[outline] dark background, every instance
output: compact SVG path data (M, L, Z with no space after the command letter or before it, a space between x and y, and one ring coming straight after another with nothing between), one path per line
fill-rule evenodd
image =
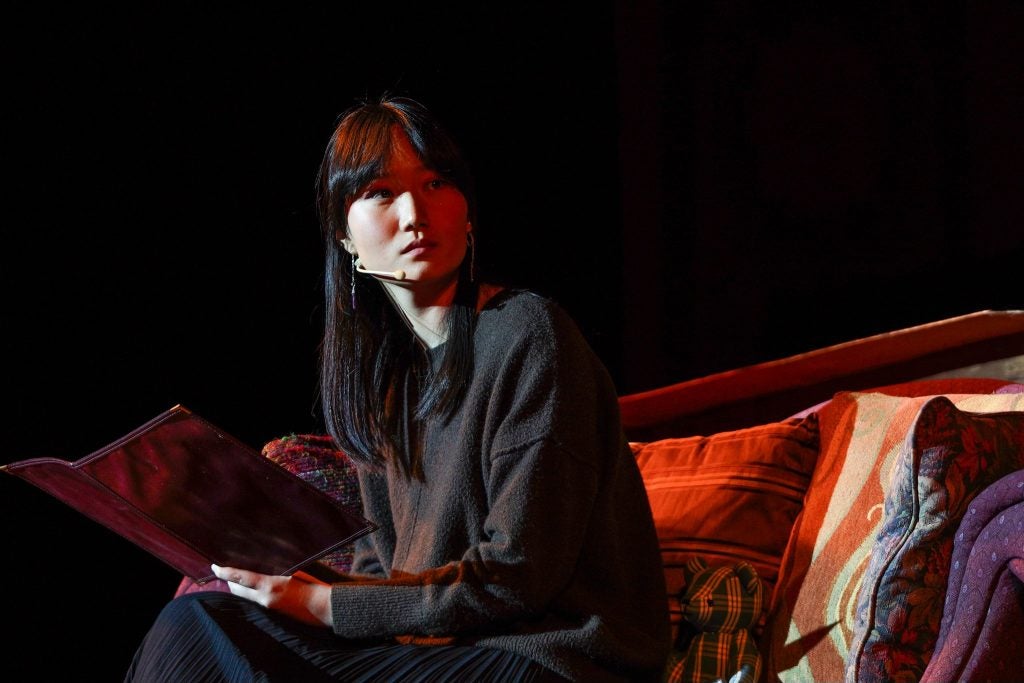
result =
M959 3L891 2L846 3L666 2L580 2L581 9L550 3L323 3L275 10L181 2L116 9L43 5L5 10L3 288L4 463L34 456L81 457L180 402L255 446L284 433L318 430L314 367L321 320L319 235L313 211L315 171L334 121L359 96L389 91L422 99L452 128L474 166L480 190L479 258L497 280L530 286L559 300L576 319L624 394L910 325L989 308L1021 308L1024 193L1023 6L1018 2ZM154 559L17 479L0 479L4 525L2 673L6 680L81 678L118 680L151 620L177 584L178 576Z

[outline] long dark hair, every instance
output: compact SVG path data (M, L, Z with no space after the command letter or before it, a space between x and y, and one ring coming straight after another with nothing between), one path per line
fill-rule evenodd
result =
M326 255L325 280L325 327L320 352L320 392L326 428L342 449L355 460L376 466L395 459L405 467L416 466L402 458L408 426L403 390L411 376L417 380L415 418L449 418L459 404L473 370L472 337L476 316L477 288L469 271L471 266L468 254L460 267L454 300L447 314L447 336L440 365L433 371L427 354L377 280L353 274L350 255L338 242L347 235L347 208L361 188L384 173L393 150L394 130L401 129L426 166L452 182L466 198L470 221L475 225L475 200L468 166L455 142L421 103L406 98L384 97L374 102L363 102L342 115L330 139L318 175L318 208Z

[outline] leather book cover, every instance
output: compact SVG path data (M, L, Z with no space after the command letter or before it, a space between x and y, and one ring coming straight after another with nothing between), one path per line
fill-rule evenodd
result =
M288 575L377 528L357 511L344 507L324 493L179 404L111 444L73 462L52 458L33 458L8 464L1 469L29 482L139 546L200 584L212 579L210 563L236 567L274 575Z

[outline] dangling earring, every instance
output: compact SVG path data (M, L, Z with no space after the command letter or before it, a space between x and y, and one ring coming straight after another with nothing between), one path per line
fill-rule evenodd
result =
M351 307L352 311L356 311L356 258L355 254L351 254L351 270L350 274L351 286Z
M469 278L471 283L475 283L475 240L472 231L467 232L467 242L470 253L470 259Z

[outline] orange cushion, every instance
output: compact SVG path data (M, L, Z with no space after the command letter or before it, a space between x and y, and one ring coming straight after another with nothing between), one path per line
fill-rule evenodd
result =
M702 556L709 565L732 564L741 559L752 563L765 585L765 596L770 595L778 574L780 559L801 506L819 448L816 415L713 435L632 444L651 505L660 544L669 595L669 609L674 630L682 618L677 594L684 584L683 567L691 557Z

